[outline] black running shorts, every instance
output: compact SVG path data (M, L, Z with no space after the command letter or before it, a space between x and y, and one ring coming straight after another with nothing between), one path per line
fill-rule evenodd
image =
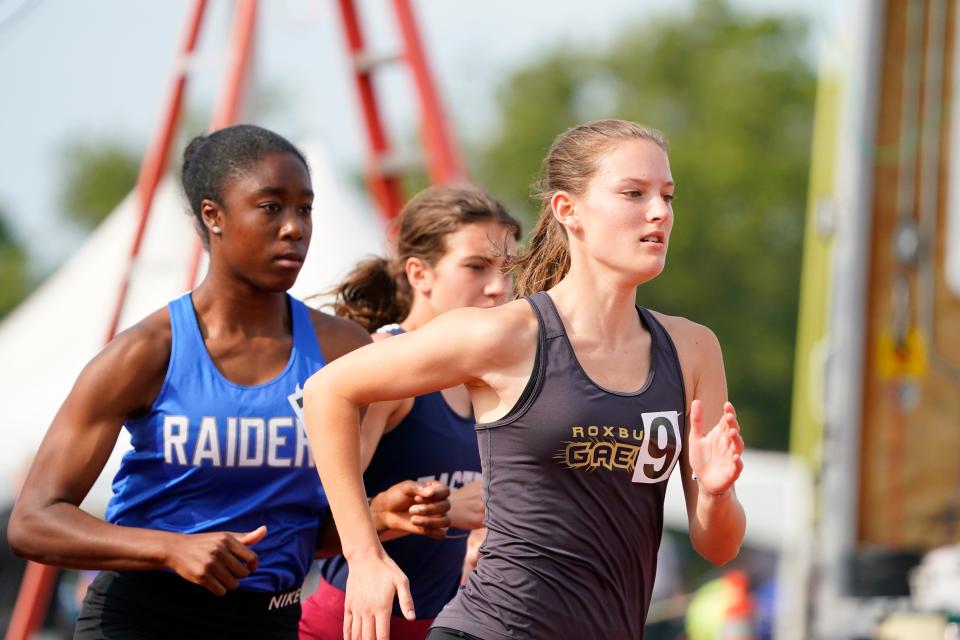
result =
M75 627L75 639L90 640L201 638L256 638L297 639L300 613L300 588L282 593L268 593L249 591L232 591L223 596L218 596L171 573L160 571L107 571L99 574L90 585Z

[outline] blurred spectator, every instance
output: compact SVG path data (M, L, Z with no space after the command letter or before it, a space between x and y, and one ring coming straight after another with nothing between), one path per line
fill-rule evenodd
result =
M744 571L732 570L726 572L720 577L704 584L696 592L690 602L686 620L686 629L689 640L757 640L755 616L755 602L749 590L749 577Z

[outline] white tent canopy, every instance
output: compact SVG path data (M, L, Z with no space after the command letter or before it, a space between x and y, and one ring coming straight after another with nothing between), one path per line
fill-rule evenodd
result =
M100 350L106 335L137 223L136 198L129 196L97 229L66 263L0 324L0 402L4 408L5 447L0 448L0 472L6 481L0 494L11 494L13 477L28 463L56 412L83 366ZM335 174L326 156L316 147L303 147L311 167L315 194L313 238L306 262L291 294L303 298L331 287L360 257L384 251L384 230L381 222ZM188 289L188 265L196 235L182 192L171 178L165 179L158 190L121 318L120 329L127 327ZM109 496L109 482L128 443L125 433L85 506L99 512Z

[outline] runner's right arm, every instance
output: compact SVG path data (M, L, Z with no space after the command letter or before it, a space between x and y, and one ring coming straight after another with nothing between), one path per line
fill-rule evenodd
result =
M125 420L148 412L162 385L170 355L171 337L168 311L163 308L118 336L85 366L45 435L12 513L8 535L11 547L19 555L38 562L73 568L116 570L169 569L218 595L238 587L238 581L257 569L258 557L249 547L266 534L264 526L250 532L217 532L191 535L114 525L83 512L79 507L108 460Z

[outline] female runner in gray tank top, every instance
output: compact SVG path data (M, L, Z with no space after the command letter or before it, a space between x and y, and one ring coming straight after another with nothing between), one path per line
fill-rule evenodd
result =
M415 614L405 577L383 550L370 517L360 473L358 407L374 402L409 397L461 384L468 387L475 412L485 485L487 538L481 549L477 570L437 618L428 638L537 639L642 638L662 530L664 493L672 469L679 461L692 544L707 560L721 565L738 554L746 521L733 487L742 469L743 444L734 408L728 401L720 345L711 330L683 318L667 316L636 306L637 287L663 271L673 221L673 183L664 136L653 129L617 119L584 123L559 135L547 156L541 181L543 207L528 250L514 265L519 300L491 309L459 309L443 315L415 332L364 347L328 365L307 382L304 400L308 433L350 568L345 607L344 638L386 640L394 596L410 619Z

